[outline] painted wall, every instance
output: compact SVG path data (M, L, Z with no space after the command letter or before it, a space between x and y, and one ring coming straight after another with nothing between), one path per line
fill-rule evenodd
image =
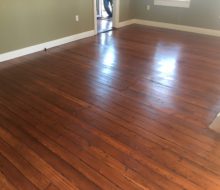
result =
M9 0L0 0L1 5L0 8L0 53L4 53L10 51L15 50L45 42L46 42L86 31L93 30L94 26L93 11L93 0L26 0L13 1ZM75 16L77 13L80 17L80 22L77 23L75 20Z
M94 29L93 6L93 0L62 0L62 4L60 0L22 0L18 1L0 0L1 4L0 9L0 53L3 53L42 43ZM220 30L220 0L191 0L191 8L179 8L159 6L153 6L153 0L120 0L120 22L135 18L184 25ZM80 17L80 22L75 22L75 16L77 13ZM151 10L147 12L146 7L147 4L151 5Z
M156 21L175 24L192 26L204 28L215 29L220 30L220 0L191 0L191 4L190 8L164 7L166 6L154 6L153 4L154 0L133 0L134 17L138 19L144 19L152 21ZM151 5L151 10L149 11L146 10L146 6L147 4Z
M133 13L133 9L132 5L135 0L120 0L120 7L119 14L120 12L119 21L122 22L128 20L133 19L134 15L133 16L134 11Z

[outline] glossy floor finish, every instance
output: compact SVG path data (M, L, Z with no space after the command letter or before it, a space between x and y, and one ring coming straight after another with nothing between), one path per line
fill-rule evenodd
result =
M112 19L110 18L99 18L97 21L97 29L98 33L100 33L112 30Z
M133 25L116 31L103 34L43 52L24 57L5 63L0 64L0 189L15 190L30 190L34 189L49 190L95 189L154 190L220 190L220 136L207 128L220 109L220 39L206 36L167 30L149 28L137 25Z

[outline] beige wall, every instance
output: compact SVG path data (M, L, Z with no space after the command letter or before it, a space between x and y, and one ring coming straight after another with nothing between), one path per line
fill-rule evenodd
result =
M0 53L4 53L10 51L19 49L30 46L64 37L72 35L78 33L93 30L94 26L93 11L93 0L25 0L0 0L1 5L0 6ZM77 13L80 17L80 21L78 24L75 20L75 16Z
M220 30L220 0L191 0L191 4L190 8L180 8L160 6L154 6L153 4L154 0L133 0L134 4L133 6L134 12L134 18L140 19L144 19L148 20L155 21L184 25L199 27ZM149 11L146 10L146 6L147 4L151 5L151 10Z

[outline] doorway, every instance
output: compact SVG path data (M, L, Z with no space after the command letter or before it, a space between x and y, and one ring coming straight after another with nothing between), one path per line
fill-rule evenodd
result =
M113 15L113 0L96 0L97 8L97 33L101 33L111 31L113 27L113 23L112 19Z
M110 18L108 18L108 14L107 14L105 9L104 6L104 1L102 0L94 0L94 26L96 35L98 33L100 33L105 32L113 29L114 28L118 28L119 18L119 10L120 0L112 0L112 8L110 7L112 10L112 17Z

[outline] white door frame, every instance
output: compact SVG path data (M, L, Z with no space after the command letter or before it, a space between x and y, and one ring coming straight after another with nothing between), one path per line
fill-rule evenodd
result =
M112 20L113 22L113 27L118 28L119 24L119 18L120 0L113 0L113 16ZM93 2L94 6L94 26L95 34L97 34L97 11L96 0L93 0L94 4Z

